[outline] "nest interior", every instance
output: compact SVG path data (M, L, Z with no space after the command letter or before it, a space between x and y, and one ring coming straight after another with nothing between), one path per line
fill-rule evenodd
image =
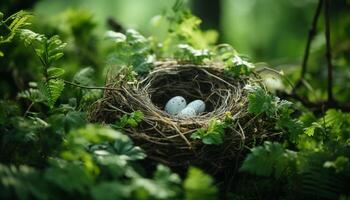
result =
M124 131L133 139L135 143L146 151L149 159L175 167L186 167L190 165L196 165L206 169L212 175L226 169L235 169L241 154L247 145L269 136L270 128L261 118L250 116L247 112L247 95L244 86L253 80L248 77L234 78L225 74L223 69L220 65L202 66L187 64L183 65L171 62L163 62L157 64L154 70L145 76L139 77L137 83L130 83L121 80L120 75L111 76L107 82L107 87L112 89L104 90L104 97L93 105L90 112L90 120L94 122L114 123L123 115L136 111L141 111L145 115L142 121L136 128L126 127ZM206 111L200 115L192 118L183 119L171 116L164 111L164 107L167 101L174 96L182 96L189 102L196 99L202 99L206 104ZM211 119L224 120L228 112L232 114L232 123L225 130L224 143L217 145L206 145L200 140L189 137L199 128L206 128Z

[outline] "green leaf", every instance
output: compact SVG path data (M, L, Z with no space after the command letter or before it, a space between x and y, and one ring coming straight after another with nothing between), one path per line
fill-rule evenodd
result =
M203 172L199 169L194 167L190 167L188 171L187 177L184 182L183 185L185 192L185 200L198 200L196 199L210 200L217 199L218 190L214 183L213 179L208 175Z
M294 169L297 156L297 153L283 148L282 145L276 142L272 142L266 141L263 146L254 147L245 159L239 171L248 172L255 175L262 176L272 176L276 178L280 178L282 176L286 175L287 169Z
M152 55L151 50L151 45L149 40L136 31L132 29L128 29L125 34L125 35L120 33L112 32L111 31L107 32L107 36L115 42L115 47L110 55L109 54L108 62L111 67L116 65L121 66L132 67L132 70L139 74L145 74L149 72L153 67L153 63L155 59L154 55Z
M195 64L200 64L204 63L205 60L211 58L211 55L208 49L203 49L199 50L195 49L191 46L187 44L179 44L178 47L178 51L175 52L175 54L176 58L186 62L191 62Z
M124 128L128 126L133 127L137 127L140 122L142 121L143 117L143 113L140 111L135 111L130 114L126 114L121 117L118 122L114 123L116 124L111 126L119 130Z
M47 99L45 97L41 91L40 93L40 90L34 88L30 88L27 90L23 91L19 93L18 93L17 97L20 98L27 99L34 103L37 103L46 102Z
M25 45L29 46L36 42L40 42L39 43L43 42L46 38L45 36L34 32L28 29L22 29L20 32L20 38L24 41Z
M235 55L231 58L224 62L225 64L225 73L226 73L232 76L237 77L241 75L250 75L253 70L255 67L253 64L244 60L240 57L237 55Z
M73 78L73 82L83 85L88 86L93 85L94 83L93 79L95 71L94 69L90 67L87 67L80 70L75 74Z
M225 132L225 128L228 126L223 122L214 118L210 120L207 128L201 128L199 129L191 135L191 138L196 139L201 139L204 144L215 144L215 145L223 143L224 136Z
M91 193L92 196L94 200L110 200L123 199L129 197L130 197L131 190L132 188L127 185L125 185L116 181L114 182L103 182L96 185L92 188Z
M121 155L123 155L125 159L130 160L140 160L145 158L146 156L146 155L143 150L139 147L135 147L131 139L127 137L121 137L115 141L113 146L116 152L116 154Z
M61 77L65 72L65 70L64 69L52 67L53 68L50 68L47 70L48 74L48 78L51 79L53 79Z
M23 28L28 25L29 25L28 21L31 17L32 15L28 12L24 11L20 11L12 15L5 20L0 19L0 25L2 29L0 37L0 44L5 43L11 42L11 41L18 32L21 32L22 28ZM2 54L4 53L0 52L0 57L4 55Z
M153 176L153 179L137 178L133 179L132 185L134 188L134 192L137 199L144 199L141 197L146 197L149 199L179 199L175 197L177 197L180 191L179 185L180 183L180 179L178 175L171 172L168 167L162 165L158 165L156 171Z
M63 92L64 86L65 84L63 80L59 79L52 79L46 82L41 82L39 85L39 90L46 96L48 103L48 105L51 107L49 108L53 108L55 103L61 94L62 90Z
M275 99L264 90L260 87L258 86L254 86L248 85L244 88L247 90L248 90L248 112L254 114L259 114L270 111L273 107L273 100Z
M45 172L44 177L45 179L54 184L58 186L60 189L71 193L78 192L82 194L87 194L88 190L88 189L93 183L93 177L88 173L87 173L81 165L73 164L68 164L68 163L63 166L58 166L50 168Z

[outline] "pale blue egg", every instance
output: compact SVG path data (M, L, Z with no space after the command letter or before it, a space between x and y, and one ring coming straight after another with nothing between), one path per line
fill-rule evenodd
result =
M186 107L186 100L181 96L175 96L168 101L165 106L165 111L171 115L176 115L182 110Z
M205 111L206 106L204 101L200 100L195 100L191 102L186 106L189 107L190 107L194 109L197 115Z
M196 111L191 107L187 107L182 110L180 112L177 116L180 118L190 118L196 116Z

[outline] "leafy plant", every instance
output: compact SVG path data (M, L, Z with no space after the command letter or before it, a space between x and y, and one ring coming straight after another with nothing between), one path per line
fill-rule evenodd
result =
M63 55L63 48L67 45L61 41L58 36L54 36L48 39L46 36L38 34L28 29L24 29L20 31L20 36L27 46L29 46L33 48L42 65L43 80L38 83L38 87L40 91L44 94L47 99L48 105L52 108L60 95L64 88L65 83L60 77L64 74L64 70L60 68L52 66L54 63L60 59Z
M188 62L196 64L202 64L207 60L211 58L211 56L210 52L206 49L199 50L195 49L187 44L179 44L178 47L178 51L175 52L175 57L181 61L186 62Z
M236 77L243 75L247 76L251 74L252 73L255 66L251 63L242 59L241 57L237 55L233 55L233 57L229 59L224 61L225 68L225 72L229 75Z
M280 178L281 176L285 176L288 172L288 170L295 170L295 166L297 155L297 153L289 150L284 149L282 145L278 143L266 141L263 146L254 147L249 155L245 159L239 171L248 172L255 175L264 176L271 176L275 178Z
M2 12L0 12L0 28L1 32L0 39L0 45L5 43L9 43L20 30L29 24L28 20L32 17L31 13L24 11L20 11L10 16L6 19L4 19L4 16ZM4 56L4 55L2 51L0 51L0 57Z
M118 122L111 126L119 130L121 130L126 127L129 126L134 128L138 126L138 124L142 121L143 117L144 117L142 112L140 111L135 111L130 114L126 114L121 117Z
M151 48L149 40L133 29L127 30L125 36L124 34L111 31L108 31L106 35L108 39L114 42L115 46L113 48L113 52L109 56L109 62L111 66L124 66L128 67L131 66L134 71L139 74L144 74L149 72L153 67L154 56L151 53Z
M201 139L204 144L220 144L223 142L225 131L226 126L227 128L227 124L217 119L211 119L209 123L207 128L201 128L199 129L191 135L191 138L196 139Z

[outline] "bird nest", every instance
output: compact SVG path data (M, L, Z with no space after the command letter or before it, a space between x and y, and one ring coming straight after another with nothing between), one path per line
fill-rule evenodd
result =
M161 62L147 75L137 77L138 81L131 83L125 80L125 76L120 74L111 76L107 81L104 97L96 102L90 110L90 121L112 124L119 120L122 116L127 115L135 111L141 111L144 117L137 127L126 127L123 131L131 137L136 144L146 151L148 158L174 167L178 166L185 167L192 165L199 166L214 174L226 169L234 170L237 166L237 161L241 159L241 154L246 148L262 139L269 136L270 125L259 117L247 114L247 93L244 86L252 82L256 82L257 78L247 77L233 77L226 74L222 66L218 64L206 65L179 64L175 62ZM175 96L182 96L189 101L200 99L206 103L206 111L200 115L190 118L180 118L172 116L164 111L164 107L168 100ZM227 119L227 115L231 118L229 126L225 128L223 143L216 145L204 144L201 140L191 138L192 134L201 128L207 129L210 121L214 119L223 121Z

